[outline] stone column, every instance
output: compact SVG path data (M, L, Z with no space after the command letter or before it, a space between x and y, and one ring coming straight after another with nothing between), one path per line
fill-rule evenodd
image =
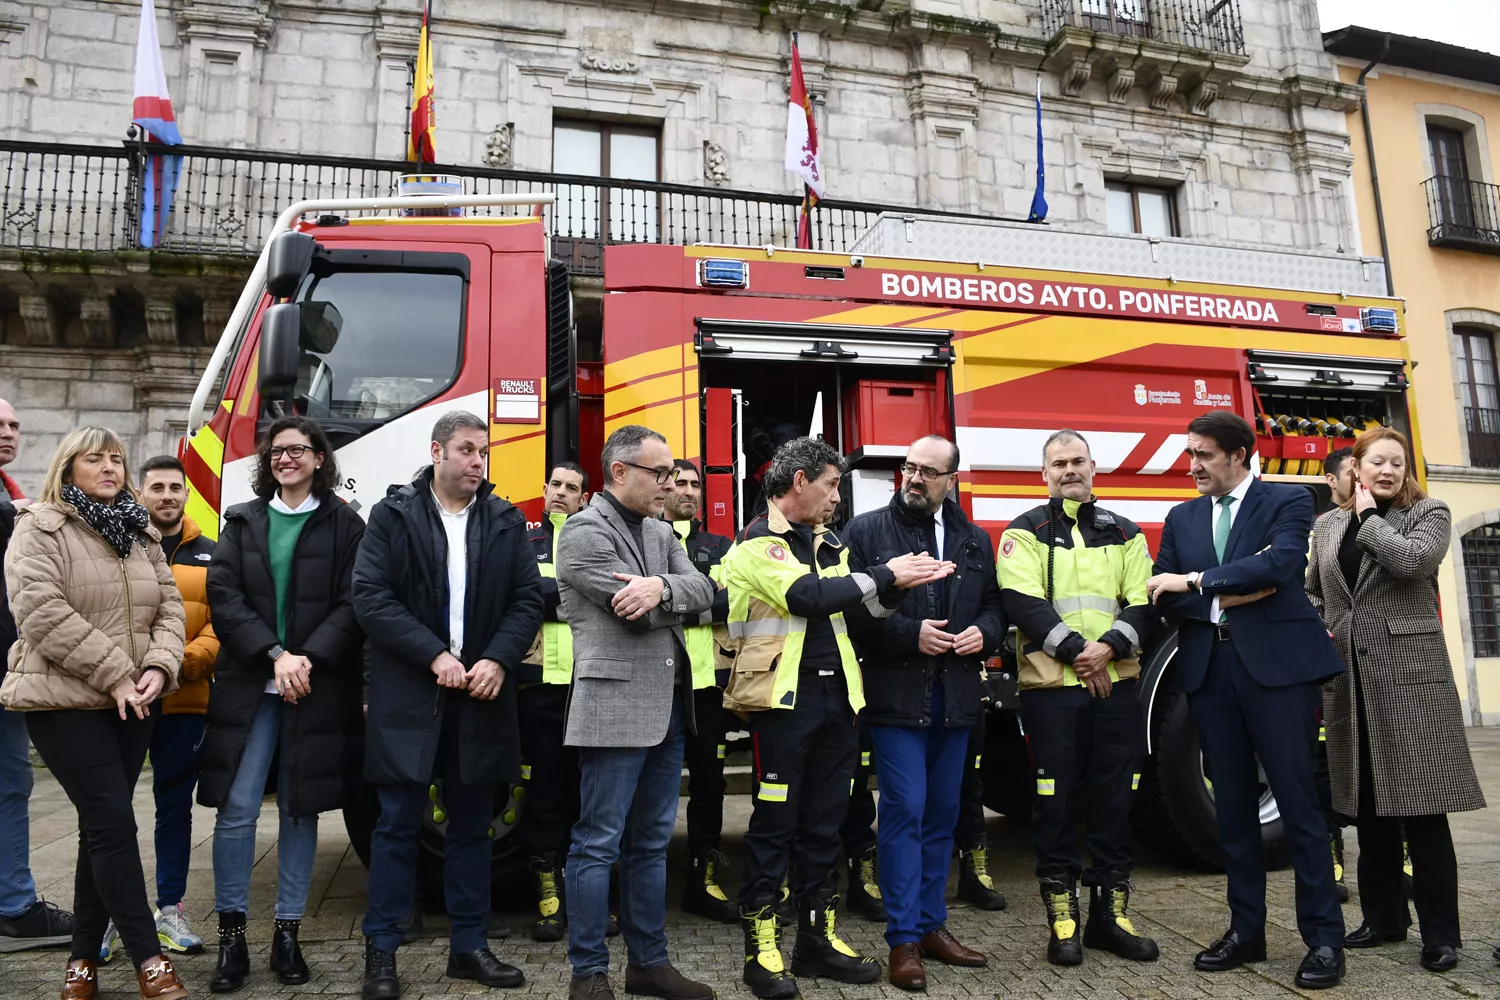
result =
M915 128L918 173L917 182L918 203L923 207L951 211L974 212L980 211L977 127L980 103L969 52L923 44L912 52L913 69L907 76L907 98Z
M374 157L386 159L405 159L406 153L411 75L411 65L416 59L420 29L420 14L415 11L399 11L383 6L378 11L374 35L377 55L376 88L373 97L377 104Z

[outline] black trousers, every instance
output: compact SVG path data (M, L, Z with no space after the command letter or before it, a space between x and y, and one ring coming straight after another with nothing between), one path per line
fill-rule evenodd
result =
M1128 878L1131 869L1129 813L1145 749L1144 719L1140 708L1138 683L1133 679L1115 683L1108 698L1094 698L1084 686L1029 690L1020 694L1022 719L1036 765L1038 787L1033 813L1033 837L1037 855L1036 875L1040 880L1081 881L1086 885L1111 886ZM1082 817L1091 863L1085 870L1075 828Z
M1363 712L1359 714L1358 727L1360 788L1356 826L1359 841L1358 876L1362 918L1367 925L1387 933L1399 932L1412 924L1403 881L1403 831L1413 870L1411 899L1416 908L1423 944L1462 947L1456 855L1446 814L1400 817L1376 815L1369 735ZM1354 675L1358 686L1357 664Z
M724 770L726 753L725 738L728 714L723 707L723 690L716 685L697 689L693 693L696 731L684 731L684 764L689 774L689 798L686 810L688 844L690 856L700 856L719 847L722 833L725 790Z
M1215 641L1212 646L1207 672L1199 689L1188 696L1189 706L1212 780L1220 838L1225 854L1232 928L1251 940L1264 936L1266 916L1266 876L1259 810L1261 786L1257 768L1258 759L1281 812L1289 856L1296 875L1296 914L1305 946L1342 948L1344 924L1334 878L1326 820L1319 805L1315 777L1316 714L1322 687L1314 682L1274 688L1261 685L1248 673L1231 642Z
M744 910L755 910L779 900L781 882L791 862L793 896L812 895L829 900L836 891L835 865L841 845L840 830L845 819L859 759L858 734L841 669L833 668L826 677L807 669L800 675L795 708L758 711L749 715L756 782L755 800L744 842L744 867L740 900Z
M560 865L566 857L571 838L571 830L579 815L581 778L577 749L564 745L565 719L570 687L562 684L534 684L518 690L518 718L522 753L524 798L520 834L530 856L551 859Z
M970 730L965 767L960 790L960 811L954 835L955 844L960 851L969 851L985 846L987 842L983 782L981 770L985 740L985 712L981 711L979 722Z
M139 849L132 796L149 747L155 715L139 720L132 713L122 722L113 708L105 710L66 710L25 712L29 736L41 757L79 812L79 846L75 877L75 926L70 957L96 960L109 921L113 919L135 967L161 953L153 912L149 904Z
M846 817L841 829L841 840L846 858L859 858L874 849L876 845L876 834L874 828L876 817L876 806L870 784L870 777L874 773L873 746L868 727L860 721L857 725L859 757L855 774L854 787L850 798Z

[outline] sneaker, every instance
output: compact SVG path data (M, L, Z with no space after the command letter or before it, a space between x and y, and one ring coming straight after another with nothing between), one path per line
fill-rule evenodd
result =
M159 942L170 951L186 954L199 954L203 949L203 939L190 928L184 916L181 902L170 907L160 908L156 911L155 920Z
M39 899L20 915L13 917L0 916L0 953L65 946L70 945L74 928L74 916L69 912L61 909L49 902Z
M99 964L105 964L111 961L115 956L123 951L123 944L122 939L112 919L108 924L100 947L99 958Z

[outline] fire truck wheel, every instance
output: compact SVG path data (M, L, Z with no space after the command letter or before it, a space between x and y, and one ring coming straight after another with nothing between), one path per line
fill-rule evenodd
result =
M1224 858L1218 835L1211 776L1206 768L1195 728L1190 717L1186 695L1171 686L1170 677L1165 680L1151 715L1154 733L1152 757L1147 760L1131 816L1137 839L1179 862L1195 868L1222 871ZM1262 778L1260 806L1263 844L1269 869L1282 869L1287 864L1283 825L1275 800Z

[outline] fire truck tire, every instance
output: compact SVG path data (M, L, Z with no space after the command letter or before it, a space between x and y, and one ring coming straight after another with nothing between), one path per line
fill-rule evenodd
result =
M1154 731L1153 754L1146 762L1132 814L1133 827L1138 841L1185 865L1203 870L1222 871L1224 858L1218 834L1215 806L1195 727L1191 721L1186 695L1170 685L1169 678L1160 692L1152 715ZM1262 837L1268 868L1281 869L1287 865L1283 825L1272 798L1263 799Z
M985 742L982 765L984 803L987 809L1002 814L1018 824L1029 824L1035 795L1034 771L1026 741L1020 730L1016 713L1008 710L991 711L985 721Z

